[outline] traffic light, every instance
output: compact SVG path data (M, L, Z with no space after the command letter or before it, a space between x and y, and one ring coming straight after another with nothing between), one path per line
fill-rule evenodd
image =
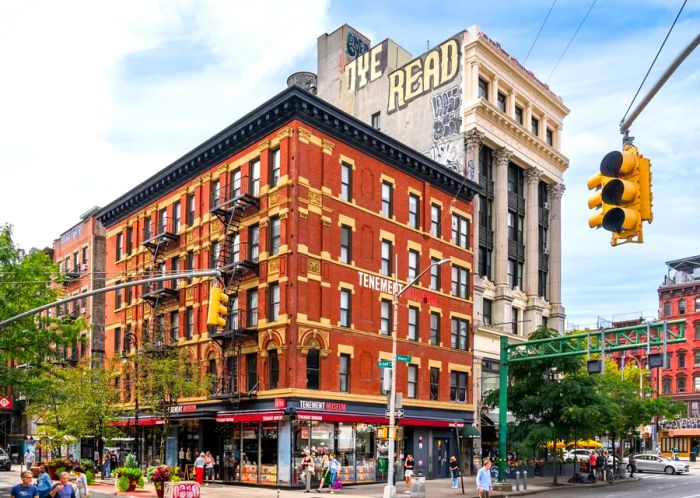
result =
M639 153L635 146L626 145L623 150L610 152L601 161L600 172L589 179L587 183L589 189L595 191L588 201L589 208L598 210L589 218L589 228L603 228L613 233L611 242L612 246L630 242L643 243L642 221L653 221L652 203L650 161Z
M212 326L225 327L227 322L228 308L227 304L229 300L228 294L227 296L220 287L212 287L210 291L209 303L208 304L207 325Z

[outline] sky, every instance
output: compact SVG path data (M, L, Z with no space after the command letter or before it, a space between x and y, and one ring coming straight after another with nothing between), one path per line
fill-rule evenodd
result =
M555 71L555 65L592 3L588 0L557 0L526 62L527 54L553 2L548 0L432 2L299 0L246 2L193 0L51 1L27 0L20 2L0 1L0 55L4 69L0 84L0 224L13 224L15 242L24 249L47 247L93 206L104 206L285 88L287 75L300 70L316 71L316 38L346 23L368 36L374 44L390 37L415 56L474 23L556 92L572 111L563 124L562 151L570 160L562 206L563 299L569 327L595 325L600 317L609 320L658 314L658 288L667 272L666 261L700 254L700 205L698 201L700 142L700 48L687 59L632 127L635 144L653 163L654 222L644 227L645 243L611 247L609 232L589 230L586 179L597 171L603 155L622 146L618 125L680 7L682 0L598 0ZM700 1L689 1L650 75L642 95L700 30Z

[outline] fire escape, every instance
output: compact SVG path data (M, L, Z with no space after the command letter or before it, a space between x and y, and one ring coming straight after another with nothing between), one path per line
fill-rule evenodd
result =
M240 176L232 176L229 188L211 192L210 212L222 223L224 237L220 246L218 255L214 255L217 267L221 272L219 279L221 287L229 297L229 312L226 327L210 329L210 337L220 345L225 363L222 374L217 377L212 389L211 398L229 400L234 411L238 409L242 398L256 397L258 386L243 385L239 382L241 353L245 340L255 339L257 334L257 304L248 303L249 310L239 308L239 287L244 280L258 274L258 253L257 232L246 244L240 241L241 221L259 208L259 200L256 193L247 181L243 182ZM241 189L243 183L247 188Z
M166 305L178 298L177 280L143 283L141 297L151 308L150 320L144 328L142 340L144 347L162 347L164 343L164 310ZM168 249L177 246L179 237L171 221L166 216L161 216L157 221L157 225L154 231L149 218L143 228L143 244L151 254L151 265L147 273L148 278L160 277L166 274L166 253Z

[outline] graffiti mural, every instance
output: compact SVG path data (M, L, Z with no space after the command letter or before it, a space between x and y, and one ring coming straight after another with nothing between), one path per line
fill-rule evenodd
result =
M358 34L354 32L348 32L346 39L346 55L351 58L354 58L368 51L370 47L369 45L369 41L362 37Z
M437 141L459 133L461 126L461 93L459 85L447 90L447 91L437 94L431 98L433 117L433 141Z
M445 140L435 141L427 152L428 156L435 161L458 173L462 173L464 168L464 161L465 155L463 139L461 137Z

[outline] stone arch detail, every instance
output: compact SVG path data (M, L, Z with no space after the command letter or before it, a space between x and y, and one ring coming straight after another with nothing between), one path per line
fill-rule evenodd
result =
M308 354L309 349L320 349L320 353L321 357L326 357L330 352L330 341L329 332L312 328L302 329L299 337L300 353L304 355Z
M276 348L280 354L286 347L285 342L286 338L285 329L281 328L282 329L269 329L259 334L258 339L258 347L261 357L267 357L267 352L269 349Z

